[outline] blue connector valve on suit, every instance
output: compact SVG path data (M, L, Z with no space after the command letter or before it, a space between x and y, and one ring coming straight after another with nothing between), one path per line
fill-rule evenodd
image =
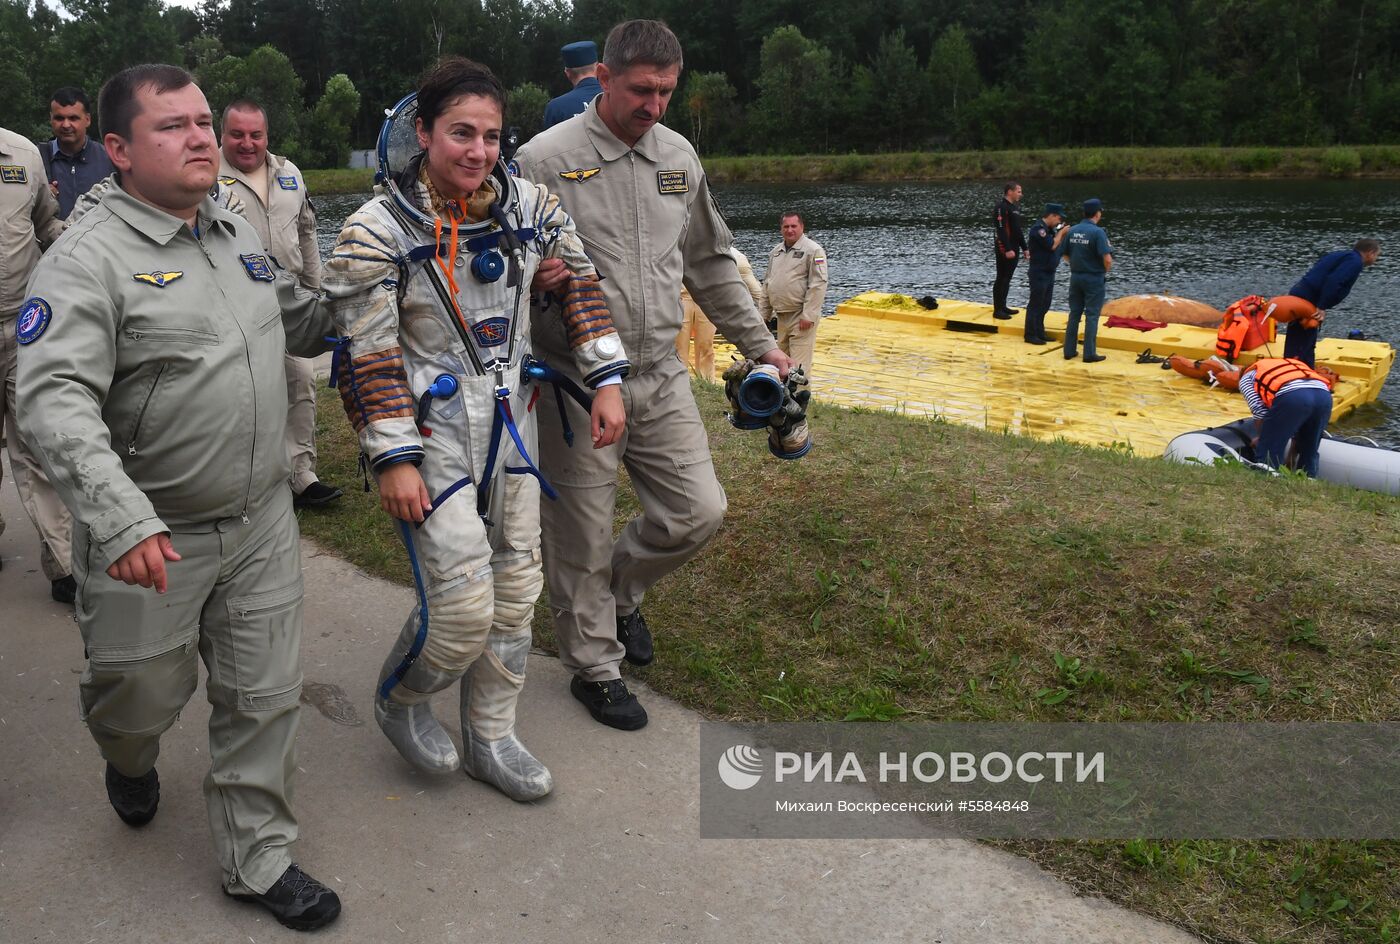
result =
M415 424L423 435L431 435L431 431L425 425L431 404L434 399L449 399L457 394L460 387L459 382L455 376L448 374L442 374L426 389L419 399L415 416Z
M473 274L478 280L484 283L493 283L499 280L505 272L505 262L500 253L494 250L487 250L477 254L472 260L470 267Z

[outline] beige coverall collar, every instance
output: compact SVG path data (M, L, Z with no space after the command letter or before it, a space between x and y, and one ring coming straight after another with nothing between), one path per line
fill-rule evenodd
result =
M233 178L243 183L256 195L268 192L266 186L260 188L253 183L247 174L231 164L220 149L220 176ZM264 164L261 169L266 175L269 183L281 173L287 159L268 151L266 155Z
M184 221L137 199L119 187L104 197L103 204L133 228L152 241L165 246L186 226ZM217 224L232 234L235 230L231 215L217 206L211 198L207 196L199 204L197 219L201 232Z
M655 127L649 130L630 148L613 134L597 111L597 103L601 100L601 96L588 105L583 114L585 128L593 145L603 160L609 162L617 160L624 156L630 151L634 151L652 163L658 163L660 159L655 131Z

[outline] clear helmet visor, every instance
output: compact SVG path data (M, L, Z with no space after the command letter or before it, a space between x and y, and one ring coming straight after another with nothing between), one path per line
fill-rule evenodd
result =
M435 220L419 207L413 197L419 172L425 153L420 145L416 128L418 113L417 92L405 96L392 109L386 109L377 144L378 173L376 178L393 200L400 211L417 224L431 231L434 227ZM497 194L513 194L505 165L499 159L491 174Z

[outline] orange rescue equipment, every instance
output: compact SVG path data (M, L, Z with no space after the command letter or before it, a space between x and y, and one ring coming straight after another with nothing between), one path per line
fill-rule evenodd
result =
M1275 398L1286 384L1303 379L1312 379L1322 381L1331 389L1339 377L1332 371L1324 371L1311 368L1302 361L1294 358L1259 359L1252 368L1255 372L1255 383L1256 391L1266 407L1272 408Z
M1214 357L1201 360L1193 360L1182 355L1174 354L1167 358L1163 365L1164 370L1169 367L1184 376L1200 380L1212 385L1217 385L1228 391L1237 391L1240 370Z
M1276 328L1270 319L1271 307L1269 301L1258 295L1250 295L1237 300L1226 309L1217 334L1216 351L1218 356L1231 362L1241 353L1261 346L1274 340L1276 336Z
M1311 329L1319 327L1323 320L1318 315L1318 310L1314 304L1297 296L1285 295L1275 297L1269 300L1266 313L1279 323L1297 322L1300 328Z

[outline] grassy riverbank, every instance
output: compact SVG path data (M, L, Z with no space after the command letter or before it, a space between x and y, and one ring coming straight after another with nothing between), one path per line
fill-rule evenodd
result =
M703 160L710 179L717 182L792 182L1046 179L1335 178L1362 177L1400 177L1400 146L1378 145L1323 148L1112 148L873 154L707 157ZM308 187L312 193L367 192L373 183L372 170L305 170Z
M657 634L658 661L638 677L710 717L747 720L1194 721L1385 720L1400 717L1400 575L1400 501L1291 477L1269 480L1239 469L1187 467L1113 451L1039 442L923 420L823 406L813 410L818 449L797 463L770 458L761 435L730 428L718 389L702 385L696 391L730 503L726 525L695 561L667 579L648 598L646 613ZM1400 842L1020 842L1009 846L1084 889L1174 922L1211 941L1392 942L1400 935ZM348 488L336 511L302 515L303 531L369 571L407 582L404 556L375 495L360 491L355 443L332 391L321 401L320 475ZM547 606L537 607L537 643L552 649ZM635 496L623 487L618 521L637 512Z

